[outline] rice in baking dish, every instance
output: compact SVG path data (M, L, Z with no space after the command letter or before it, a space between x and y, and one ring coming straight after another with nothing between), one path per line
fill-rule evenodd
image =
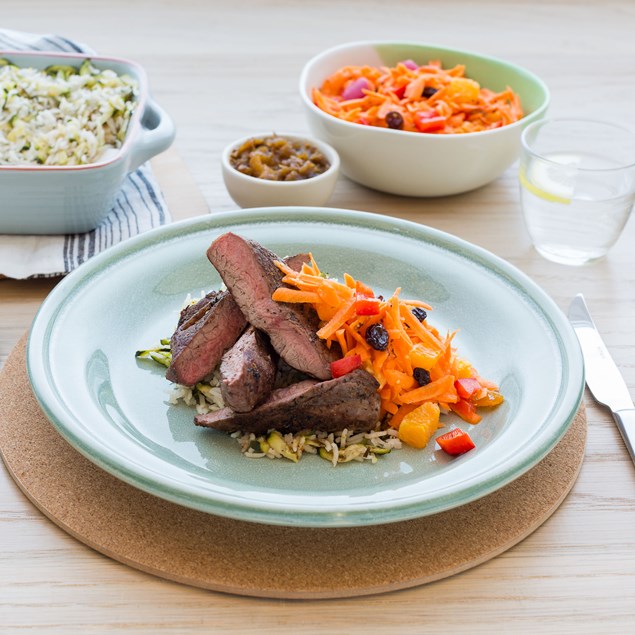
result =
M43 70L16 66L6 59L0 59L0 165L43 165L58 166L90 164L99 159L107 149L118 149L124 140L136 102L138 83L130 76L117 74L111 70L98 70L86 59L79 68L65 65L55 65Z

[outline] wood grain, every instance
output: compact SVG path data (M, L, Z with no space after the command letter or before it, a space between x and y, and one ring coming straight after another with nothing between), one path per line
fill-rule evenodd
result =
M2 8L11 28L41 32L55 32L89 43L101 53L135 59L147 69L154 97L174 116L178 129L176 149L183 156L212 213L236 208L223 186L219 163L220 151L232 139L265 129L307 131L296 90L300 68L309 57L330 45L360 39L403 39L455 46L503 57L537 72L552 89L551 115L576 114L632 123L635 5L627 0L589 1L456 1L432 3L409 0L346 2L273 0L222 2L218 1L110 0L108 8L78 0L3 0ZM213 632L314 633L394 632L511 633L632 633L635 615L635 471L609 415L587 398L588 438L585 462L570 496L546 524L516 547L484 565L432 585L375 597L312 603L247 599L184 587L148 576L91 551L53 525L27 501L4 469L0 469L0 632L101 633ZM492 251L530 275L564 310L575 293L584 292L596 322L633 395L635 386L635 221L631 218L620 241L605 261L581 268L567 268L544 261L532 249L520 216L516 178L513 167L495 182L473 193L444 199L405 199L373 192L342 178L329 205L400 216L453 233ZM0 286L0 364L28 326L53 281L1 281Z
M463 572L503 553L535 531L556 511L577 479L584 457L587 422L582 406L562 440L539 464L506 486L468 504L430 516L382 525L338 528L283 527L235 520L184 508L128 485L91 463L64 440L41 411L33 394L27 389L26 333L14 348L0 376L0 455L15 482L40 511L78 540L111 558L157 576L198 587L254 597L289 599L329 599L373 595L429 583ZM369 557L381 543L381 567ZM301 563L301 567L281 566L281 554L286 563ZM46 466L40 463L39 457L47 456Z

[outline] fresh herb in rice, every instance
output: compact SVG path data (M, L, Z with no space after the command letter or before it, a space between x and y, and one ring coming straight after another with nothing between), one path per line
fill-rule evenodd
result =
M236 432L230 435L240 443L242 453L249 458L285 458L294 462L298 462L304 453L316 454L335 465L339 463L370 461L376 463L379 456L387 454L393 449L401 449L401 443L397 436L397 429L380 429L379 425L375 431L352 434L346 429L336 433L317 432L308 430L295 434L283 434L273 429L268 434L258 436L253 433Z
M123 144L136 103L138 85L135 79L126 75L120 75L109 69L99 70L87 59L78 68L68 65L54 65L43 70L27 67L19 67L4 59L0 59L0 165L38 165L61 166L83 165L95 162L108 150L115 150Z

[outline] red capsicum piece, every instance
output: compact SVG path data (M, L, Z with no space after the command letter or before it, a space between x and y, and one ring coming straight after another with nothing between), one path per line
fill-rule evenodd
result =
M465 399L460 399L455 403L448 404L452 410L465 421L471 424L478 424L481 420L481 416L477 413L476 406Z
M331 373L333 378L338 378L351 372L362 365L361 355L352 355L335 361L330 364Z
M469 400L473 396L478 393L482 390L482 386L476 379L472 378L462 378L455 381L455 386L457 393L461 398Z
M398 99L403 99L408 84L404 84L404 85L394 90L393 92Z
M356 283L356 299L355 306L356 314L362 316L370 316L379 314L380 310L380 300L374 297L374 292L370 287L358 280Z
M446 117L441 116L435 109L428 111L418 111L414 113L413 118L415 125L420 132L432 132L442 130L446 124Z
M444 452L453 456L463 454L476 447L469 434L459 428L455 428L449 432L437 437L436 441Z
M355 303L355 310L357 315L362 316L369 316L378 315L380 312L380 300L375 298L359 297L359 295Z

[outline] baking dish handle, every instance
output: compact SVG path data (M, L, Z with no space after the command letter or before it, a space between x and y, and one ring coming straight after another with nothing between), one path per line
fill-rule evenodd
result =
M167 149L172 143L175 137L175 126L170 116L152 99L148 99L141 121L141 128L139 137L133 146L129 170L132 171L148 160Z

